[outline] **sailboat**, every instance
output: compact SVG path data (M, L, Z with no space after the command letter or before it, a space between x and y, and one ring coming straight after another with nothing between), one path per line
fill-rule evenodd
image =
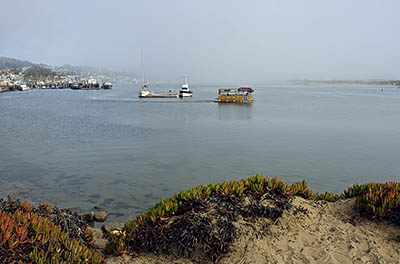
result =
M144 98L148 97L152 95L152 92L147 89L147 85L145 83L144 79L144 75L143 58L143 52L141 52L141 60L142 76L142 83L141 90L139 92L139 98Z
M178 94L176 93L172 93L171 91L166 94L157 94L152 92L148 90L148 86L145 84L144 77L143 58L143 53L141 53L141 57L142 75L142 86L140 91L139 92L139 98L178 98Z

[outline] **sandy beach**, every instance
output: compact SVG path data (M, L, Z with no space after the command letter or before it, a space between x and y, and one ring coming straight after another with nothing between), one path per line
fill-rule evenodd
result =
M238 235L227 253L219 258L216 262L222 264L241 263L324 263L400 263L400 227L386 221L370 220L365 216L360 215L355 206L355 199L346 199L331 203L323 201L314 201L306 200L300 197L294 197L290 202L292 206L283 213L281 217L273 221L265 218L258 218L250 220L239 219L234 224L238 231ZM197 259L193 260L171 256L148 254L139 254L137 255L127 255L116 257L109 257L106 262L110 264L123 263L200 263L206 261ZM270 201L260 201L266 204Z

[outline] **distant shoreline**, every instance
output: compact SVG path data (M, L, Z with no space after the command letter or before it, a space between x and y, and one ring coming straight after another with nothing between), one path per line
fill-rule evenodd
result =
M291 83L302 84L319 84L338 85L387 85L400 86L400 80L288 80L287 82Z

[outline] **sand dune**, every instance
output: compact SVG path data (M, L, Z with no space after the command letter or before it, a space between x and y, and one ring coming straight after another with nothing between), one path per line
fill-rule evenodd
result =
M355 207L355 199L342 200L332 203L321 201L311 201L296 197L291 200L292 206L289 210L285 211L281 217L273 222L269 219L261 218L249 220L240 219L234 223L238 231L238 235L229 252L218 259L217 263L226 264L238 263L242 264L247 263L338 263L342 264L351 263L400 263L400 227L386 221L372 221L360 215ZM153 254L130 255L108 258L107 263L111 264L118 263L198 263L188 259L178 258L171 256L157 256Z

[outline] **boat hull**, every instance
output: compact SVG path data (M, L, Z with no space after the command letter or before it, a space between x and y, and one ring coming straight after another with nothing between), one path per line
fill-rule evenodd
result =
M139 95L139 98L178 98L178 94L151 94L149 95Z
M222 103L252 103L254 100L255 99L251 96L231 95L233 96L221 95L215 100L215 102Z
M180 90L182 91L179 91L179 97L182 98L187 97L191 97L193 96L193 92L189 90L184 91Z
M182 93L184 94L179 94L179 98L192 97L193 95L194 94Z

